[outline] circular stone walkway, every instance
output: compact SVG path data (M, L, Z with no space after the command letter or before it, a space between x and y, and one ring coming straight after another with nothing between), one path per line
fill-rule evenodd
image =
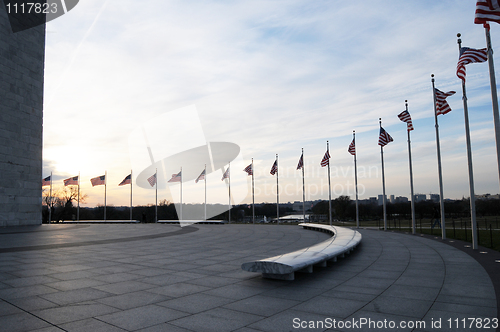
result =
M360 230L363 236L362 243L352 254L325 268L315 268L312 274L297 273L295 281L265 280L260 274L245 272L240 267L242 263L296 250L327 239L329 235L288 225L196 225L182 228L173 225L141 224L121 225L86 225L82 227L55 225L0 230L0 331L7 331L218 331L362 331L385 330L394 323L397 331L495 331L477 327L494 326L497 310L495 291L489 275L479 263L466 253L443 243L417 236L372 230Z

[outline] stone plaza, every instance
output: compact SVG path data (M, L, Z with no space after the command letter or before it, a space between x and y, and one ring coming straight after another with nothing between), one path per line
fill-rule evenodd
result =
M182 228L177 225L143 224L82 224L50 225L3 228L0 235L0 331L273 331L358 331L389 330L384 324L396 324L396 330L421 331L484 331L475 325L469 328L470 319L485 324L489 320L490 332L498 313L494 281L480 263L467 253L439 240L398 233L361 229L363 241L351 254L326 267L315 267L313 273L297 273L294 281L266 279L260 274L243 271L240 264L303 248L328 239L329 235L290 225L194 225Z

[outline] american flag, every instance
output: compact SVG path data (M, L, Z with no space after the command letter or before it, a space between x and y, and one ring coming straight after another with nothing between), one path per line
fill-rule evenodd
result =
M407 131L409 131L414 130L414 126L413 128L411 117L408 111L404 110L406 111L401 112L398 116L399 119L404 122L407 123Z
M76 176L63 180L64 181L64 185L66 186L71 185L78 185L78 176Z
M206 171L205 169L204 169L197 179L196 178L195 183L197 183L201 180L204 180L205 179Z
M251 175L253 175L253 169L252 164L249 165L243 170L248 173L249 177Z
M479 0L476 5L475 18L474 23L479 24L485 24L489 21L500 23L500 0Z
M43 179L42 180L42 187L45 186L50 186L51 182L51 176L49 176Z
M393 139L381 126L380 131L380 133L379 138L378 145L382 146L382 147L393 141Z
M303 153L300 158L297 166L297 170L302 169L304 165L303 162Z
M457 64L457 70L456 74L461 80L465 82L466 72L465 64L473 63L478 63L487 61L488 57L488 53L486 48L480 49L474 49L465 47L461 47L459 60Z
M156 182L157 178L157 174L156 173L154 174L146 180L149 182L149 183L152 188L156 183L157 181Z
M276 174L277 170L278 172L278 166L277 161L276 159L270 171L271 176L272 175Z
M105 185L105 175L104 175L97 177L93 178L90 180L92 184L93 187L99 185Z
M124 180L118 185L120 186L128 184L131 184L131 174L129 174L129 175L124 178Z
M226 171L225 171L221 180L223 181L224 179L229 178L230 170L229 166Z
M348 148L348 152L353 155L356 155L355 146L355 140L354 137Z
M330 159L329 151L327 150L322 160L321 161L320 165L323 167L327 166L328 164L329 166L329 157Z
M181 182L182 180L182 171L180 171L180 172L176 174L172 174L172 178L167 182Z
M436 102L436 114L439 115L443 115L451 111L451 109L449 105L446 100L446 98L456 93L454 92L456 91L450 91L446 93L443 92L435 88Z

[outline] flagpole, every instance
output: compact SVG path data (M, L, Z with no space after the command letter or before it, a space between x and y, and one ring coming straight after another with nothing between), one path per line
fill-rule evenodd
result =
M50 178L50 182L49 199L49 217L48 222L50 225L51 220L51 216L52 202L52 170L51 173Z
M330 171L330 163L328 159L328 179L329 197L328 205L329 207L329 223L331 227L332 225L332 217L331 198L331 190ZM329 155L329 143L327 140L327 151Z
M254 225L255 223L255 211L254 206L255 208L254 195L254 172L253 161L253 157L252 160L252 220Z
M383 146L381 145L381 154L382 174L383 194L382 201L383 199L383 213L384 227L384 231L388 230L387 229L387 224L386 205L386 200L385 181L384 163L383 154ZM379 125L381 129L381 118L379 118Z
M466 139L467 154L468 164L469 182L471 218L472 242L472 249L478 249L477 236L476 212L475 205L475 200L474 185L473 174L472 155L471 148L470 131L469 124L468 107L466 93L465 81L461 79L462 83L463 99ZM461 54L461 44L460 33L457 34L458 39L457 41L459 49L459 58Z
M107 171L105 171L105 175L104 184L105 188L104 197L104 221L106 221L106 198L107 194L106 196L107 186Z
M182 175L183 177L182 170L182 166L181 168L181 173L180 171L181 176L180 183L180 220L183 220L182 211Z
M277 168L276 172L277 190L277 224L279 224L279 184L278 180L279 176L279 172ZM276 154L276 165L278 169L278 154Z
M499 110L497 93L497 89L495 73L493 58L493 49L492 49L490 33L489 25L486 24L484 25L487 44L488 54L488 59L490 78L490 83L492 99L493 114L494 122L496 143L497 157L497 161L499 176L500 180L500 125Z
M229 195L228 208L229 214L228 223L232 222L231 221L231 192L230 183L231 185L230 176L231 172L230 171L230 161L228 164L229 173L228 173Z
M438 170L439 179L440 195L440 208L441 218L442 240L446 239L445 220L444 202L443 193L442 169L441 160L440 144L439 137L439 128L438 124L436 99L435 86L434 74L431 74L431 79L433 92L435 117L436 142L437 146Z
M304 224L306 222L305 217L305 181L304 177L305 179L304 173L305 175L304 167L305 169L304 156L304 150L302 147L302 174L303 182L302 180L303 188L303 220Z
M412 227L412 234L416 234L416 228L415 207L414 192L413 177L412 164L411 149L410 130L407 129L408 145L409 164L410 180L411 202ZM405 101L405 105L407 113L408 111L408 104L406 99Z
M205 189L205 197L204 214L204 219L206 223L207 217L207 191L206 180L207 176L206 171L206 165L205 163L205 168L204 172L205 176L204 175Z
M357 158L356 153L355 151L354 158L354 167L355 173L354 171L355 179L355 189L356 209L356 227L358 228L360 227L359 220L359 215L358 196L358 191L357 172ZM353 130L353 140L355 143L355 130Z
M130 178L131 176L130 189L131 189L130 194L130 221L132 221L132 212L133 204L132 200L133 196L132 194L133 178L132 171L131 169Z
M80 173L79 171L78 180L78 185L77 202L78 202L77 209L77 222L79 222L79 207L80 203L79 205L80 199Z
M158 182L157 173L157 167L155 170L155 223L159 222L158 221L157 212L157 200L158 202L157 187Z

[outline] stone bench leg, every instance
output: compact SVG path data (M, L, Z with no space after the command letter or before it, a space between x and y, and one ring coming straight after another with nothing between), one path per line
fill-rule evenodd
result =
M313 266L311 265L309 266L308 266L302 269L297 271L298 272L309 273L313 273Z

